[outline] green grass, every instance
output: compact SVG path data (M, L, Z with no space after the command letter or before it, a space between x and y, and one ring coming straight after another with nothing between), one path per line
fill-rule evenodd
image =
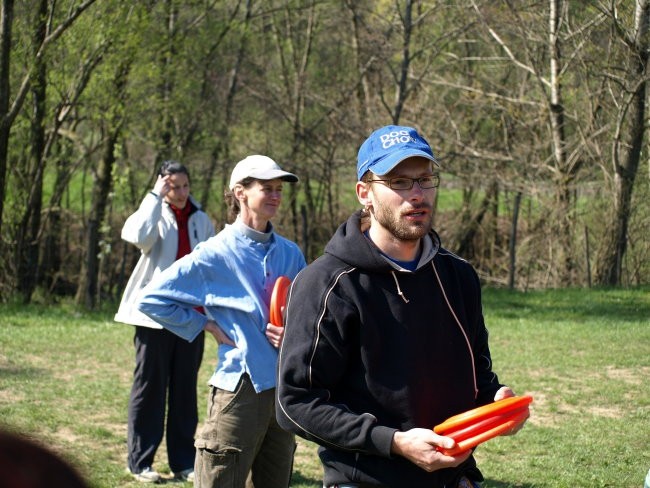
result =
M515 295L504 290L485 293L484 311L490 332L493 360L501 381L511 385L517 393L531 394L535 400L531 408L531 419L517 436L500 438L487 443L477 451L476 457L488 481L485 487L619 487L640 488L650 464L650 339L650 288L633 290L556 290Z
M497 438L480 446L475 455L486 478L485 488L584 487L640 488L650 463L650 287L631 290L556 290L522 293L494 290L484 291L484 312L490 333L494 366L502 381L512 386L518 394L533 394L532 417L518 436ZM141 487L125 473L126 433L126 412L133 365L132 327L111 322L112 311L89 314L76 312L70 305L49 306L0 305L0 425L26 433L46 444L78 467L94 487ZM292 487L311 488L321 487L321 470L313 444L299 440ZM199 411L203 418L206 395L205 384L214 366L215 348L208 337L199 388ZM165 450L162 445L153 467L169 476ZM172 483L180 488L190 484Z

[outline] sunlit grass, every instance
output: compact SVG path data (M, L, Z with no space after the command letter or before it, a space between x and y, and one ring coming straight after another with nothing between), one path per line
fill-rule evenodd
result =
M555 290L515 293L504 290L484 290L484 312L490 335L494 367L503 382L512 386L518 394L531 394L534 398L531 420L517 436L493 439L479 447L475 455L486 478L485 488L584 487L640 488L650 464L649 435L650 401L650 288L627 290ZM79 313L69 303L53 307L0 305L0 423L29 434L50 446L81 469L94 486L102 488L141 486L125 473L126 439L126 412L133 365L132 327L112 322L112 309L94 314ZM314 444L299 439L292 488L322 487L322 472ZM205 413L206 383L215 363L215 346L208 340L200 376L199 411L202 419ZM155 468L169 476L164 443L156 457Z

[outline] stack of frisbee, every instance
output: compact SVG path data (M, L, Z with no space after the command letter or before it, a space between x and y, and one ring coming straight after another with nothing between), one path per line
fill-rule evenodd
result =
M481 443L507 432L524 422L529 416L529 405L533 400L532 396L526 395L507 398L468 411L451 417L442 423L434 427L434 432L440 435L453 438L456 442L456 446L451 449L438 448L446 455L454 456L466 451Z
M286 305L286 300L291 281L287 276L281 276L276 279L272 292L270 304L270 315L269 319L271 324L281 327L283 326L282 308Z

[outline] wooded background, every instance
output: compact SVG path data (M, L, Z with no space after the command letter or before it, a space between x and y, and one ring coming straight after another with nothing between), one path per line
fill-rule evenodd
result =
M650 172L647 101L650 0L457 0L451 1L367 0L0 0L0 249L0 299L50 299L69 294L87 308L119 297L138 256L136 249L120 240L121 225L152 187L156 170L163 159L176 159L190 167L193 193L220 229L227 219L222 197L233 164L251 153L266 154L300 177L300 184L288 186L276 227L302 247L309 262L319 255L335 228L358 206L354 193L357 148L372 130L387 123L416 126L429 140L443 167L434 223L446 247L472 262L486 285L528 288L605 285L630 286L648 283L650 272Z

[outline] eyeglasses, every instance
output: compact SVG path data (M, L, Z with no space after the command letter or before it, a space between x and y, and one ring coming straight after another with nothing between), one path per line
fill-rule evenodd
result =
M440 176L436 174L416 178L400 177L385 179L368 180L367 182L375 182L384 184L395 190L410 190L416 181L417 181L421 189L430 189L438 187L440 182Z

